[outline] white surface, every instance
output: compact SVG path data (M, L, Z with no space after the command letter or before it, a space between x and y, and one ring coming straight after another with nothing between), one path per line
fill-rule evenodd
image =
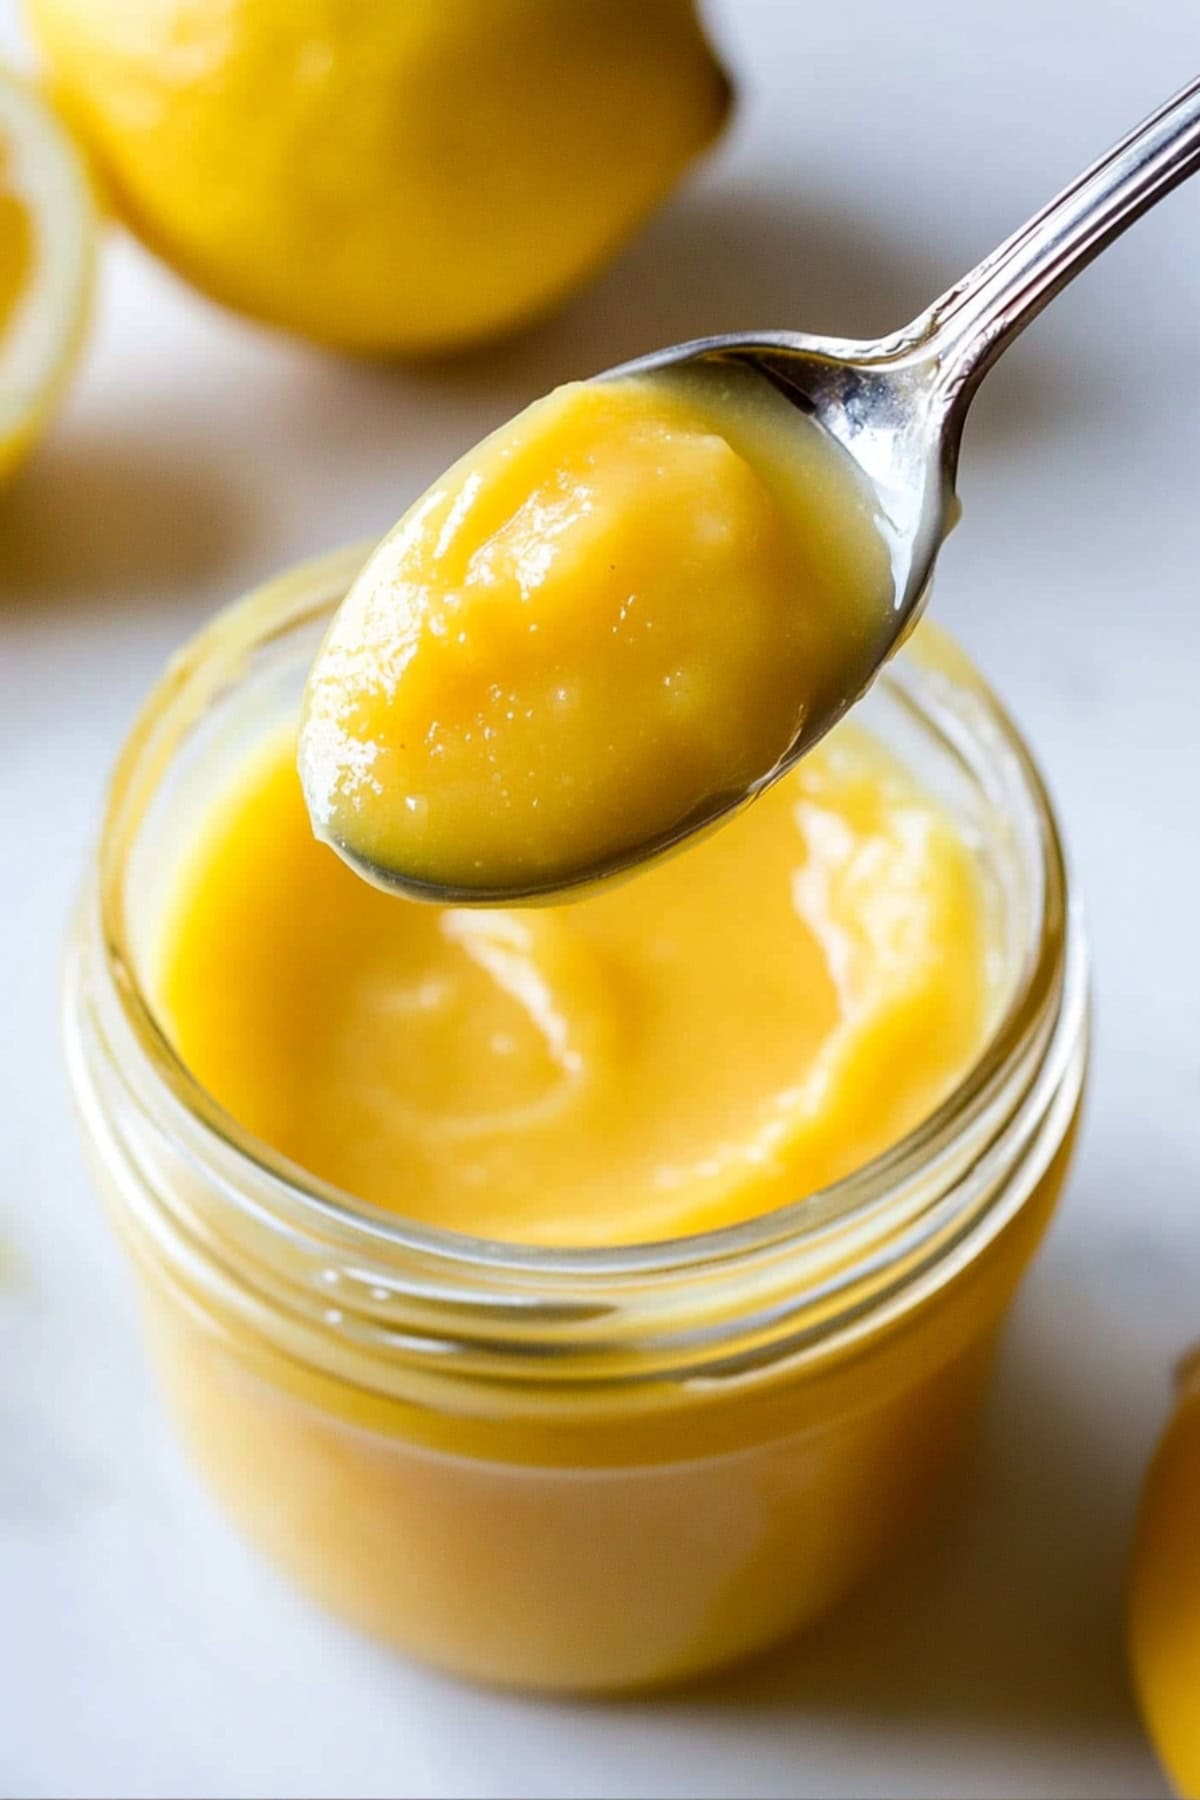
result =
M461 1690L367 1647L301 1605L212 1515L165 1432L143 1367L127 1280L86 1181L69 1115L55 1024L56 956L111 755L160 661L220 602L295 557L386 526L446 458L551 383L674 338L743 324L872 330L904 319L1194 68L1194 11L1176 1L1025 0L984 12L955 0L822 6L798 0L726 0L715 21L743 84L742 119L726 150L594 291L538 335L451 369L395 372L345 363L254 331L193 298L121 240L110 245L98 331L68 412L37 462L0 502L0 1603L0 1790L9 1795L1146 1795L1163 1791L1134 1718L1123 1675L1120 1588L1136 1483L1165 1409L1170 1361L1200 1330L1200 968L1196 951L1200 477L1200 184L1173 197L1062 299L992 379L969 432L961 481L967 517L944 559L937 607L997 681L1040 751L1067 822L1090 905L1097 967L1098 1045L1090 1117L1068 1201L1020 1305L983 1451L940 1528L835 1623L806 1643L699 1696L620 1706L547 1705ZM13 12L0 0L0 46L18 41ZM1121 343L1144 320L1145 345Z

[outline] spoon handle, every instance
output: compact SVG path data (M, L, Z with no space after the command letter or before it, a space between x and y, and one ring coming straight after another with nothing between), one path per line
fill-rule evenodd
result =
M981 378L1004 349L1062 288L1136 219L1200 167L1200 80L1198 76L1108 151L945 294L904 335L919 339L936 354L939 367L938 389L947 412L963 413Z

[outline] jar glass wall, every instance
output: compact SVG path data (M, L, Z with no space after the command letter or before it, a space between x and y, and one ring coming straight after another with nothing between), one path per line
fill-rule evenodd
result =
M825 1611L898 1541L934 1500L979 1414L999 1329L1061 1188L1082 1090L1087 1032L1085 955L1053 815L1028 753L977 674L947 639L926 629L880 679L859 716L949 809L980 862L1005 956L1004 1008L982 1054L948 1099L908 1139L834 1187L736 1227L661 1244L585 1251L528 1249L408 1225L312 1178L245 1133L193 1080L174 1052L154 994L154 945L175 872L207 803L251 748L295 714L308 662L362 555L352 550L288 574L220 617L176 659L137 723L117 770L95 867L81 899L65 969L65 1025L72 1081L92 1165L138 1274L148 1339L169 1405L200 1469L242 1529L328 1607L405 1651L482 1680L601 1691L679 1679L753 1652Z

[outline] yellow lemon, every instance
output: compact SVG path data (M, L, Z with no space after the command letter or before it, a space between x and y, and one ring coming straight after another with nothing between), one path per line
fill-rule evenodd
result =
M81 341L88 308L93 261L94 211L88 181L78 155L43 100L23 82L0 69L0 479L10 473L35 438L61 392Z
M1187 1370L1178 1405L1153 1461L1142 1498L1131 1573L1129 1610L1130 1652L1134 1678L1146 1724L1171 1781L1182 1796L1200 1797L1200 1356L1196 1356Z
M219 0L26 0L30 22L53 71L57 93L108 177L115 205L146 243L212 296L254 316L328 343L356 350L418 352L457 347L515 326L569 292L625 239L722 125L731 91L689 0Z

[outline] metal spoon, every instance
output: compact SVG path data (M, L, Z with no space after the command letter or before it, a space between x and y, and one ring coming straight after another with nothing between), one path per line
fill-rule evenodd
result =
M873 500L892 553L894 600L872 676L912 629L925 604L938 551L958 513L954 482L965 415L981 379L1010 343L1055 295L1135 220L1200 166L1200 83L1198 77L1132 131L909 325L878 341L844 340L787 332L702 338L625 363L597 378L606 381L708 363L737 363L761 375L828 433L851 457ZM810 715L786 755L746 792L722 796L664 833L569 877L506 889L443 887L373 865L366 867L348 845L337 846L374 882L425 900L494 904L546 898L620 873L671 849L739 808L782 775L832 727L864 689L861 679L830 710Z

